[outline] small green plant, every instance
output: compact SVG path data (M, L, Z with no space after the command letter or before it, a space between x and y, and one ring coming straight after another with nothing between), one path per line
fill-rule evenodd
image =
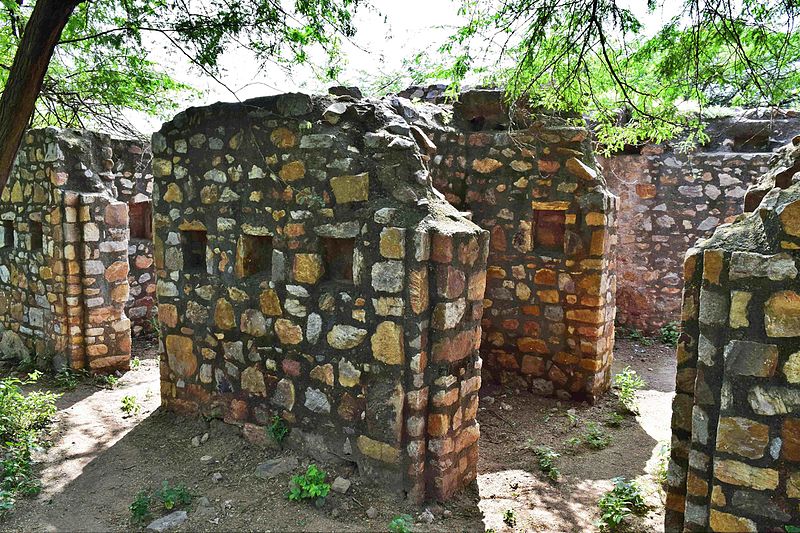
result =
M624 416L617 412L610 412L604 422L606 426L611 427L619 427L624 420Z
M786 525L783 526L783 527L786 533L800 533L800 526Z
M517 522L514 510L512 509L507 509L503 514L503 521L508 527L514 528Z
M603 449L610 445L612 440L611 436L607 434L594 422L587 423L587 430L584 436L584 440L589 447L596 450Z
M613 478L614 488L603 495L598 502L601 513L600 524L601 529L609 531L619 531L626 517L632 514L640 515L645 513L648 509L639 486L635 481L628 481L621 477Z
M389 524L388 528L391 533L411 533L411 526L413 522L413 518L409 514L405 514L394 517Z
M130 368L133 372L139 369L141 365L141 361L138 356L137 357L133 357L130 362Z
M568 420L568 426L571 427L577 427L579 420L577 416L574 412L568 411L565 414Z
M131 515L131 519L134 523L141 524L151 516L150 508L151 502L151 498L145 490L138 492L134 500L129 507Z
M677 345L680 335L680 324L676 322L670 322L659 329L658 340L663 344L674 347Z
M183 485L179 485L172 487L169 484L166 480L162 482L162 488L155 493L155 497L161 501L165 510L172 510L177 506L190 504L192 500L192 496Z
M540 470L546 474L552 481L558 481L560 476L560 472L556 465L556 460L561 456L551 448L546 446L540 446L533 449L537 457Z
M285 439L289 432L289 429L284 420L277 415L274 415L271 420L271 422L267 429L268 434L277 442L280 444Z
M68 368L66 368L55 374L54 383L58 388L66 390L72 390L76 388L78 384L78 374Z
M572 437L565 440L564 444L568 449L569 453L574 454L583 441L580 437Z
M658 453L657 462L653 474L654 479L660 486L665 487L667 480L668 470L671 448L670 444L667 442L662 442Z
M638 343L644 346L651 346L654 344L654 340L646 335L638 329L625 327L624 326L617 329L621 338L626 338L633 341Z
M121 408L123 412L127 415L132 416L137 415L141 411L141 407L138 402L135 396L131 395L125 395L121 400Z
M112 389L118 384L119 378L112 374L106 374L108 375L98 376L97 379L101 385L110 389Z
M31 450L43 444L44 433L56 412L55 400L60 396L52 393L34 392L25 395L22 390L22 386L34 383L41 376L41 372L32 372L25 381L10 377L0 380L0 516L12 509L17 495L34 495L40 492L41 486L33 471Z
M625 413L638 414L638 406L636 398L636 392L646 386L645 382L630 366L626 366L622 371L614 376L614 385L617 391L620 406Z
M292 477L292 485L290 491L287 496L290 501L298 501L306 499L312 499L323 498L328 495L331 485L325 482L327 475L324 471L320 469L314 464L310 464L305 474Z
M150 329L151 332L157 336L159 336L161 332L160 329L160 321L159 321L157 316L152 316L149 321Z

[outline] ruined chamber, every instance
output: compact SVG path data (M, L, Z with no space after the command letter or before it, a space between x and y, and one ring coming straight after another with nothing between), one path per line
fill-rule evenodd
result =
M289 94L233 104L218 104L181 113L153 136L155 188L155 255L162 340L161 391L164 406L183 413L219 416L259 435L276 415L292 427L290 442L318 456L356 461L366 478L406 492L412 499L446 498L476 477L478 428L476 420L481 360L478 352L489 235L454 209L433 188L421 148L430 142L387 102Z
M424 126L439 150L431 161L435 184L455 206L470 213L473 221L491 232L481 350L487 374L507 387L522 388L540 394L593 401L608 389L613 350L616 283L616 219L617 197L610 192L594 160L587 128L574 126L574 119L532 114L520 103L509 107L501 90L474 90L461 94L446 125L428 122ZM420 104L420 109L437 109L433 104Z
M4 329L0 343L4 356L36 363L41 368L51 365L104 372L128 368L131 346L131 332L144 330L154 305L155 284L149 235L137 232L138 225L149 229L152 177L149 171L150 156L146 146L136 141L114 139L106 135L93 132L48 128L28 131L24 137L8 183L0 200L0 324ZM129 218L129 207L135 215Z
M682 334L677 351L678 369L672 421L672 448L669 468L666 531L782 531L784 525L800 523L800 332L800 283L797 276L800 257L800 136L773 157L770 171L748 191L745 201L746 214L733 223L720 226L710 238L698 242L686 255L682 316Z

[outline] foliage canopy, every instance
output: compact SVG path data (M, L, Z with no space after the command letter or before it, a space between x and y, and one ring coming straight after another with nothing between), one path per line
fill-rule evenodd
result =
M608 151L645 141L660 142L683 132L689 142L703 140L702 118L710 106L795 106L800 98L800 34L795 28L800 8L799 0L684 0L679 3L666 0L649 0L637 14L618 0L462 0L461 13L467 21L437 50L449 58L439 62L425 51L407 62L413 81L435 78L449 80L453 94L465 80L506 87L511 101L524 98L535 108L587 115L596 123L596 134ZM668 12L675 12L654 28L651 22Z
M49 67L31 124L35 126L52 125L74 127L90 124L122 132L131 132L130 124L124 118L123 111L129 109L157 116L176 108L178 95L191 88L177 81L147 53L145 46L162 42L166 53L184 56L198 70L215 78L219 72L219 59L223 52L235 46L249 50L264 65L270 62L286 66L309 62L309 51L316 46L333 54L338 50L338 40L353 35L352 13L360 0L298 0L288 3L271 0L94 0L81 3L69 19ZM5 87L12 61L36 1L0 0L0 88Z

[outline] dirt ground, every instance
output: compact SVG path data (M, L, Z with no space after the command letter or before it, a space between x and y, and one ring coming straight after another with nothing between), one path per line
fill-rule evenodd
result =
M393 517L405 513L416 517L425 509L407 504L397 496L366 484L351 467L322 466L333 477L340 474L354 482L346 496L332 492L322 507L290 502L285 497L291 473L267 481L253 475L257 464L291 452L255 446L242 439L236 429L221 423L177 417L159 409L158 366L154 342L138 341L134 350L142 362L139 369L126 373L112 390L86 382L61 396L51 446L36 455L44 491L36 498L19 500L16 509L0 525L2 531L122 531L134 529L128 508L140 490L156 490L164 480L185 485L196 498L180 531L316 531L385 530ZM488 383L482 388L480 461L478 482L446 505L428 505L435 518L432 524L414 524L417 531L512 531L502 520L506 510L514 510L517 531L593 531L598 518L597 501L617 476L638 479L644 486L651 512L633 522L633 531L663 531L663 497L652 477L662 445L669 440L670 405L674 387L674 358L672 349L658 344L646 348L628 340L617 340L615 373L630 364L648 383L639 394L640 416L626 418L617 429L602 424L617 404L612 393L595 405L569 403L512 391L502 392ZM532 448L544 444L562 454L557 463L562 475L558 482L551 482L540 472ZM593 451L585 445L571 446L565 441L583 435L589 422L595 422L613 438L609 447ZM142 412L129 418L121 410L121 399L128 394L136 397ZM208 432L210 438L199 446L192 445L192 438ZM367 518L366 510L373 506L378 512L374 519ZM301 467L309 461L300 457ZM215 482L216 472L223 476Z

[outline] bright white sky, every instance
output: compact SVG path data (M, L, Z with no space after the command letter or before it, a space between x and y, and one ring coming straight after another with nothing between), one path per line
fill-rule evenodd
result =
M402 62L423 50L437 48L465 20L457 14L462 0L372 0L373 9L358 9L354 23L358 31L352 43L344 43L343 52L344 69L340 82L348 84L356 84L373 74L392 72L402 67ZM169 68L179 80L187 82L204 93L198 98L187 99L183 107L206 105L218 101L232 101L291 91L324 92L332 83L319 81L309 67L295 68L289 76L280 68L273 66L259 72L259 65L249 52L239 49L231 49L223 55L221 80L235 92L235 96L220 84L190 68L187 59L173 51L166 55L160 50L152 52L153 59ZM647 14L645 0L628 0L635 14L648 26L657 28L660 20L675 13L674 9L667 13L659 12ZM142 132L157 130L161 120L138 116L130 118ZM676 1L670 8L679 8L681 4Z

